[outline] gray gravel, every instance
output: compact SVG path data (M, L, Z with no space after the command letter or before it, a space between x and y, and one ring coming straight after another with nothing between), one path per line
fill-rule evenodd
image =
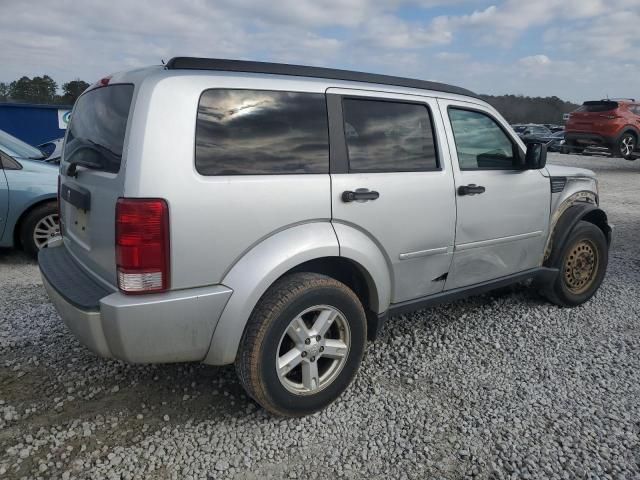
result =
M640 197L637 192L640 163L597 157L554 156L551 162L592 168L599 173L602 202L617 230L608 277L598 295L586 305L572 310L550 306L524 286L392 319L377 342L370 345L359 376L344 396L324 412L303 419L285 420L269 416L244 396L232 369L190 364L139 366L96 358L70 335L47 300L34 264L16 251L0 251L0 478L149 478L153 479L284 478L574 478L625 479L640 478L640 259Z

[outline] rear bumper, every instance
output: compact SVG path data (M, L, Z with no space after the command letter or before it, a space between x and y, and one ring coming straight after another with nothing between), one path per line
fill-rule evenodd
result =
M80 342L99 355L136 363L159 363L203 360L207 353L216 324L232 292L229 288L219 285L174 291L158 294L132 296L107 290L88 275L63 247L43 249L39 256L39 263L44 285L51 300L64 322Z
M593 146L600 146L610 148L615 145L617 138L614 136L610 136L587 132L565 132L565 141L567 145L582 146L582 147Z

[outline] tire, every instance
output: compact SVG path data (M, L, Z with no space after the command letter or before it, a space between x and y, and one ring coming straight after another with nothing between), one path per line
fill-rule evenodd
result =
M60 235L58 220L57 204L52 202L40 205L36 207L28 213L21 223L19 235L21 244L24 251L30 255L36 257L40 249L46 247L45 242L55 238Z
M544 287L542 293L548 300L557 305L565 307L573 307L587 302L598 290L605 276L608 263L608 245L604 233L595 225L581 220L574 228L557 256L553 251L550 258L556 258L556 264L551 266L559 269L559 273L553 284ZM589 267L589 258L593 258L593 266Z
M313 273L295 273L281 278L263 295L251 315L242 339L235 365L239 379L249 396L272 414L291 417L304 416L323 409L339 397L355 376L363 356L367 335L365 311L355 293L345 285L330 277ZM320 330L314 328L320 318L329 318L333 315L334 319L326 323L327 329L319 342L314 335ZM278 357L284 366L283 373L295 364L287 374L278 374ZM282 359L285 353L289 354L290 362L285 364ZM313 364L317 370L313 376Z
M616 154L627 160L635 160L634 152L637 147L637 140L636 136L632 133L626 131L620 138L617 143L616 150L614 150Z

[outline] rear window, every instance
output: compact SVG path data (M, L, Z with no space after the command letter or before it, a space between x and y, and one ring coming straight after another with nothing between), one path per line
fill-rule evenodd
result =
M613 101L595 101L591 102L585 102L582 106L578 108L577 112L582 112L593 113L609 111L613 110L618 108L618 103Z
M119 171L121 163L128 116L134 89L134 85L126 84L119 84L98 88L86 93L79 98L73 112L65 147L65 162L75 162L93 169L115 173Z
M204 92L200 99L197 117L195 163L197 171L203 175L299 174L311 174L328 173L329 166L327 110L324 94L249 90L212 89Z

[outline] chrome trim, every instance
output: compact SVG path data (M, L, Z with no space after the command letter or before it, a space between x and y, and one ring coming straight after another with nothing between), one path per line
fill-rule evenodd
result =
M482 247L495 245L517 241L535 237L542 236L543 232L541 231L527 233L498 238L475 242L472 242L464 244L456 245L455 250L458 251L462 251Z
M404 260L434 255L449 253L449 247L441 247L437 248L418 251L403 253L399 255L400 260Z

